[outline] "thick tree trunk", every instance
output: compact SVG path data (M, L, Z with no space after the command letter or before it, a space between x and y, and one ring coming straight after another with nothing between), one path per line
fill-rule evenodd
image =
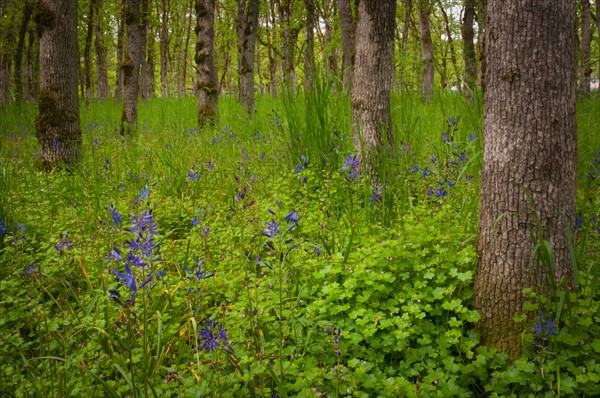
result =
M15 99L17 102L21 102L25 96L24 93L24 87L23 83L24 79L22 67L23 52L25 45L25 41L28 25L32 15L33 9L33 4L31 0L26 0L23 5L23 15L19 32L15 54L14 69L15 93Z
M343 56L343 84L346 89L350 90L352 86L352 78L355 53L355 27L350 0L338 0L338 4L341 32Z
M434 92L434 61L432 43L430 28L430 21L429 17L430 11L430 7L429 0L419 0L419 5L418 9L419 15L419 22L421 38L421 49L423 61L422 95L424 101L429 102L432 100Z
M306 28L306 44L304 58L304 86L306 90L310 90L313 86L315 81L315 54L314 49L315 41L314 37L315 21L315 7L314 0L304 0L307 13Z
M362 158L365 170L373 177L374 170L373 166L377 160L377 155L381 155L393 147L394 140L391 119L391 90L393 78L393 62L396 0L361 0L358 5L356 35L356 50L351 100L352 112L353 141L358 157Z
M139 0L126 0L125 11L125 20L127 35L127 52L121 65L123 76L123 112L121 122L121 134L126 134L137 127L138 113L139 78L142 53L141 49L142 35L140 21L140 4Z
M162 98L167 98L169 94L167 73L168 69L168 42L169 30L168 26L169 20L169 16L170 0L162 0L161 21L161 28L159 32L160 52L160 70L161 92Z
M479 86L485 94L485 89L486 79L485 75L487 67L486 60L486 42L485 38L486 20L486 4L487 0L475 0L476 17L478 28L478 41L477 39L479 53L478 58L479 62L477 64L479 68L478 71L478 78Z
M196 53L195 57L196 65L196 83L198 99L198 122L201 129L207 123L215 123L218 117L218 80L216 66L216 57L214 43L214 22L215 0L195 0L196 22Z
M566 231L574 229L575 213L577 151L575 116L575 72L576 66L574 34L575 2L568 0L530 0L522 1L496 0L488 2L486 33L487 61L484 119L484 154L481 181L478 248L479 260L474 289L474 308L482 315L478 326L483 343L516 357L522 352L521 333L528 326L513 322L514 313L521 312L524 299L523 290L527 287L546 294L549 290L548 283L565 276L570 280L572 273ZM543 239L549 241L554 258L554 275L549 275L547 268L539 263L539 251L530 269L530 259L536 243L542 244ZM539 224L542 236L535 230Z
M95 42L96 64L96 75L97 97L100 99L106 99L110 94L110 89L108 81L108 77L106 59L106 49L103 43L101 8L101 0L93 0L94 8L94 12L96 16L95 25Z
M474 29L475 7L475 0L464 0L464 12L462 28L463 50L463 56L465 68L464 83L465 87L463 87L469 94L472 93L475 88L477 75L476 57L474 43Z
M590 79L592 70L590 57L591 51L591 40L592 36L591 25L591 19L590 0L581 0L581 41L580 54L579 77L579 92L586 97L590 92Z
M94 2L90 1L87 18L86 28L87 28L85 44L84 49L84 65L85 87L85 98L86 106L89 107L90 101L93 95L92 90L92 80L91 49L93 37L94 27L94 13L95 11Z
M255 46L257 34L259 9L259 0L238 0L237 32L238 36L238 55L239 95L240 100L248 115L254 114L255 110L254 75L254 64Z
M81 136L78 95L77 90L78 74L77 3L73 1L55 0L40 0L37 5L36 21L40 35L40 90L38 102L38 113L36 119L36 133L40 148L40 166L47 171L63 164L70 168L80 162L82 140Z

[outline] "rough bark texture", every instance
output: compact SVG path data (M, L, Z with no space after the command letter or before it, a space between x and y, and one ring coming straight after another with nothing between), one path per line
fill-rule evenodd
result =
M353 87L351 97L353 136L353 143L359 157L361 157L368 173L372 175L373 167L377 153L382 154L393 145L393 135L390 104L393 75L393 61L396 0L361 0L358 5L356 35L356 54L353 77Z
M590 0L581 0L581 40L580 55L579 78L579 92L584 95L589 95L590 91L590 79L592 70L590 61L591 47L591 19Z
M188 54L189 44L191 40L192 22L192 11L194 7L195 0L191 0L189 4L189 9L190 11L188 17L185 40L184 47L180 59L180 63L179 74L180 78L178 91L180 96L186 96L188 93L187 82Z
M464 83L466 87L463 88L470 94L475 89L477 76L476 56L474 42L474 30L475 8L475 0L464 0L464 12L462 28L463 50L463 55L465 68Z
M350 90L352 86L352 78L355 53L355 27L350 0L338 0L338 6L341 32L343 56L343 84L346 89Z
M484 119L484 154L481 184L478 245L479 259L474 289L474 306L482 317L478 325L483 343L516 357L522 352L521 333L525 326L513 322L514 313L522 310L524 288L533 287L536 291L547 292L549 279L546 269L535 261L532 271L528 263L535 245L530 235L539 219L545 240L551 243L554 256L555 280L572 275L567 241L567 230L574 227L577 153L575 115L575 72L576 66L574 34L575 2L567 0L526 0L522 1L496 0L488 2L486 32L487 62ZM533 204L525 196L530 194Z
M106 49L103 43L103 37L101 25L102 20L101 15L101 0L93 0L94 8L96 17L95 24L95 42L96 64L96 73L97 97L101 99L107 98L110 94L110 89L108 81L108 77L106 59Z
M123 112L121 120L121 133L125 134L137 126L138 116L138 104L139 84L140 66L142 54L141 48L142 36L140 21L140 4L139 0L126 0L125 9L125 21L127 36L127 51L121 66L123 74Z
M86 37L84 49L84 64L85 86L85 95L86 105L89 106L89 103L93 95L92 90L92 80L91 49L93 37L94 29L94 14L95 8L93 2L90 2L88 11L86 27Z
M162 0L161 24L161 28L159 32L160 52L160 70L161 92L162 97L165 98L169 96L168 82L167 78L168 62L168 42L169 30L168 26L169 20L169 6L170 8L169 0Z
M24 87L23 83L24 79L22 67L23 52L25 45L25 39L28 25L32 15L33 9L33 2L30 0L24 2L23 7L23 15L20 28L19 33L15 55L14 68L15 92L15 100L20 103L26 96L24 92Z
M140 41L140 83L139 85L141 98L145 100L149 98L150 94L149 87L149 79L146 61L147 43L150 21L150 0L141 0L140 17L141 30Z
M596 0L595 5L595 10L597 29L597 33L599 45L600 43L600 0ZM598 62L598 76L600 79L600 62ZM600 87L597 91L598 96L600 96Z
M406 0L404 4L405 9L404 22L402 33L402 36L400 44L400 51L402 57L406 51L407 46L408 42L409 30L411 22L412 10L412 0ZM405 85L405 62L400 62L399 69L398 87L400 87L400 89L404 89Z
M314 50L315 46L315 40L314 33L316 16L315 15L315 7L314 0L304 0L307 13L306 28L306 44L304 58L304 85L305 89L309 90L313 87L315 80L315 54Z
M214 43L214 22L215 0L195 0L196 22L196 53L195 57L196 65L196 80L198 100L198 122L201 129L206 122L211 123L216 121L218 117L218 80L216 66L216 57Z
M282 41L281 54L283 71L284 83L290 88L295 89L297 81L295 66L295 44L297 40L299 29L293 26L292 19L291 0L283 0L279 2L280 24L283 27L282 32Z
M434 61L429 17L430 11L430 7L429 0L419 0L419 5L418 9L419 13L419 22L421 38L421 49L423 61L422 95L424 101L428 102L432 100L434 92Z
M11 100L10 89L10 75L12 60L10 49L10 43L12 43L14 39L14 35L12 25L4 26L4 24L0 24L0 104L8 102ZM7 18L7 13L8 3L3 1L0 4L0 18Z
M486 4L487 0L475 0L476 18L478 26L478 41L477 39L479 53L478 54L478 81L482 91L485 93L485 88L486 80L485 75L487 66L486 65L486 42L485 38L486 20Z
M237 30L238 38L238 64L239 86L239 95L240 101L245 109L247 114L253 114L255 110L254 79L254 60L258 21L259 9L259 0L238 0Z
M81 135L77 87L78 77L77 5L73 0L40 0L37 5L35 18L40 36L40 88L38 102L38 113L35 121L37 138L40 145L40 166L47 171L63 164L69 167L73 167L80 161L82 140Z

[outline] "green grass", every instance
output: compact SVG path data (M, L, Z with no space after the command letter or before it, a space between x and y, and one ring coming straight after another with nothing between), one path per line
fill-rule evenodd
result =
M547 298L532 295L527 311L556 315L557 301L562 296L559 335L533 346L530 325L526 325L524 356L512 364L505 356L480 346L475 326L479 315L471 309L482 145L482 105L455 95L443 95L426 105L408 95L393 98L392 106L396 154L385 164L387 180L372 184L364 177L351 178L341 164L353 153L349 99L321 80L315 91L274 99L259 96L256 116L249 120L233 97L220 98L221 120L216 126L197 131L195 98L153 99L140 104L138 135L122 138L118 133L121 105L116 101L93 102L89 109L82 107L83 156L81 168L70 174L59 170L47 174L36 171L35 107L9 104L0 109L0 217L7 229L0 240L0 396L261 396L441 396L592 396L600 393L600 356L598 276L600 161L599 101L582 101L578 106L579 166L578 210L583 222L573 246L580 272L580 291ZM126 274L124 262L115 260L117 249L124 257L136 239L147 243L143 261L161 256L144 268L132 267L138 289L136 295L113 273ZM151 214L158 235L151 236L146 223L140 236L129 231L132 219ZM123 224L114 223L110 209L121 215ZM446 144L441 137L445 131L452 139ZM463 162L454 154L464 152Z

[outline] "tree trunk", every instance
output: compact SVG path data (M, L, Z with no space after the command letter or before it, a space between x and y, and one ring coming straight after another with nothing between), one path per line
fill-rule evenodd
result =
M151 98L156 94L155 77L155 60L154 41L155 33L151 25L149 28L149 34L148 36L150 39L149 43L147 43L147 49L146 72L146 76L148 88L148 94Z
M240 101L244 107L248 115L254 114L255 110L254 77L254 64L255 46L257 34L259 9L259 0L238 0L238 13L237 22L238 44L238 54L239 95Z
M207 123L214 123L218 118L218 80L216 66L216 57L214 43L214 22L215 0L195 0L196 22L196 53L195 57L196 65L196 80L198 100L198 122L201 129Z
M269 61L269 72L271 81L270 88L270 93L272 97L277 97L277 53L272 42L272 32L276 25L276 19L275 12L274 8L275 0L269 0L269 15L270 29L266 29L267 44L267 48Z
M600 0L596 0L595 5L596 5L595 10L597 28L598 42L600 45ZM600 62L598 62L598 77L600 80ZM598 96L600 96L600 87L598 87L597 92Z
M352 113L353 141L358 157L363 159L364 168L372 178L377 155L382 155L393 147L394 142L391 118L391 89L393 78L393 62L396 0L361 0L358 4L356 34L356 50L351 99Z
M183 96L187 95L187 70L188 54L189 44L191 37L192 15L192 11L194 7L194 1L196 0L191 0L189 8L188 22L185 39L184 47L182 55L181 60L183 64L180 69L180 75L179 94ZM213 9L213 19L213 33L214 31L214 6ZM215 61L215 74L216 72L216 59ZM214 50L214 39L213 40L213 52ZM215 81L217 80L215 77Z
M24 76L25 80L24 89L24 100L28 101L32 101L38 96L39 58L39 47L35 45L37 37L37 33L34 28L30 28L27 34L28 38L26 71Z
M82 140L81 136L78 95L77 91L78 73L77 3L73 1L57 0L40 0L37 5L36 21L40 35L40 90L38 102L38 113L35 121L37 138L40 145L40 166L47 171L63 164L70 168L80 162Z
M121 65L123 76L123 94L123 112L121 122L121 134L128 134L137 126L138 116L138 103L140 66L142 54L141 50L142 35L140 21L140 4L139 0L126 0L125 11L125 22L127 34L127 52Z
M305 90L309 90L314 86L315 78L315 58L314 45L315 41L314 37L315 21L315 9L314 0L304 0L307 13L306 28L306 44L304 58L304 84Z
M161 23L161 28L159 32L160 50L160 70L161 92L162 98L167 98L169 94L167 74L168 68L168 34L169 30L168 26L169 20L169 16L170 0L162 0Z
M581 0L581 39L580 56L579 79L579 92L586 97L590 92L590 79L592 70L590 57L591 51L591 13L589 0Z
M343 56L343 81L344 87L348 90L350 90L352 86L352 71L354 62L355 40L354 36L355 32L354 20L350 0L338 0L338 4L341 32Z
M284 83L286 85L293 90L296 88L297 82L295 67L295 48L299 31L298 29L292 26L291 13L291 0L283 0L279 2L280 24L283 28L282 33L282 43L281 54L283 71Z
M405 15L401 41L400 48L401 57L405 58L404 57L407 48L409 32L410 25L412 12L412 0L406 0L405 3ZM406 85L405 80L405 62L401 60L399 68L399 88L404 89Z
M432 43L429 18L430 10L429 0L419 0L419 5L418 9L419 15L419 22L421 37L421 49L423 61L422 97L425 102L429 102L432 100L434 92L434 63Z
M115 87L115 98L123 98L123 93L124 87L123 70L120 66L123 64L124 52L124 43L125 21L125 4L127 0L120 0L120 12L118 28L117 35L117 49L116 47L117 55L116 82Z
M0 23L0 104L10 102L11 98L10 81L10 77L13 55L10 50L10 43L13 43L15 39L12 25ZM0 21L4 21L7 20L8 6L8 2L0 1Z
M87 28L85 44L84 49L84 65L85 87L85 98L86 106L89 107L90 101L92 97L92 79L91 72L92 74L91 57L91 49L93 37L94 25L94 10L95 12L94 2L90 1L87 18L86 28Z
M27 29L33 10L33 2L30 0L24 2L23 7L23 14L15 53L14 70L15 92L15 98L16 102L21 102L25 96L24 94L23 75L22 66L23 52L25 45L25 40Z
M476 87L477 68L476 63L476 57L474 43L474 29L475 7L475 0L464 0L464 12L462 29L463 49L463 54L465 69L464 82L466 86L462 88L470 95Z
M150 21L150 0L141 0L140 19L141 28L140 43L140 91L141 97L144 101L149 98L149 79L146 61L147 43Z
M523 310L523 289L530 288L543 293L554 290L547 285L565 276L570 281L572 274L566 231L574 229L575 213L577 150L575 110L575 72L576 66L574 34L575 2L567 0L530 0L522 1L496 0L488 2L486 33L487 62L484 119L484 154L481 180L478 247L479 259L474 288L474 308L482 315L478 325L483 344L517 357L522 352L521 333L529 326L513 322L514 314ZM553 255L554 275L549 275L547 267L540 264L540 251L530 269L530 259L536 243L542 244L549 241Z
M485 75L487 67L486 62L486 42L485 38L486 20L486 4L487 0L475 0L476 18L478 26L478 40L477 40L479 52L479 62L477 63L479 67L478 72L478 79L480 88L485 94L485 89L486 79Z
M96 64L96 73L97 97L100 99L106 99L110 94L110 89L108 81L108 77L106 59L106 49L103 43L102 25L101 16L101 0L93 0L94 8L94 12L96 16L95 25L95 42Z
M455 73L456 83L457 86L460 86L461 80L460 74L458 66L457 61L452 34L450 27L449 19L447 14L443 7L441 0L437 0L438 6L443 18L446 36L447 36L447 41L449 49L451 62Z

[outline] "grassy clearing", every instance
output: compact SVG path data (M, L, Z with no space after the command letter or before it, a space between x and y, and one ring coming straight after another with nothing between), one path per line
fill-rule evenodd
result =
M215 128L195 129L196 99L151 100L140 105L140 134L123 138L118 133L120 105L110 100L82 109L83 163L72 176L58 170L48 175L34 169L37 146L33 129L34 107L9 105L0 109L0 254L1 328L0 395L7 396L303 396L485 396L596 395L600 378L600 354L598 278L600 155L600 106L597 101L581 102L578 109L580 176L578 196L581 223L574 248L581 272L581 291L568 294L566 309L556 327L558 335L524 325L525 356L514 363L480 345L474 327L479 315L471 309L482 143L482 108L480 102L469 103L459 96L445 96L428 105L408 96L392 100L397 153L386 165L388 180L372 184L353 172L349 98L332 95L325 82L314 93L278 99L258 98L257 116L250 121L232 97L220 99L221 119ZM527 312L555 315L559 297L542 298L532 293Z

